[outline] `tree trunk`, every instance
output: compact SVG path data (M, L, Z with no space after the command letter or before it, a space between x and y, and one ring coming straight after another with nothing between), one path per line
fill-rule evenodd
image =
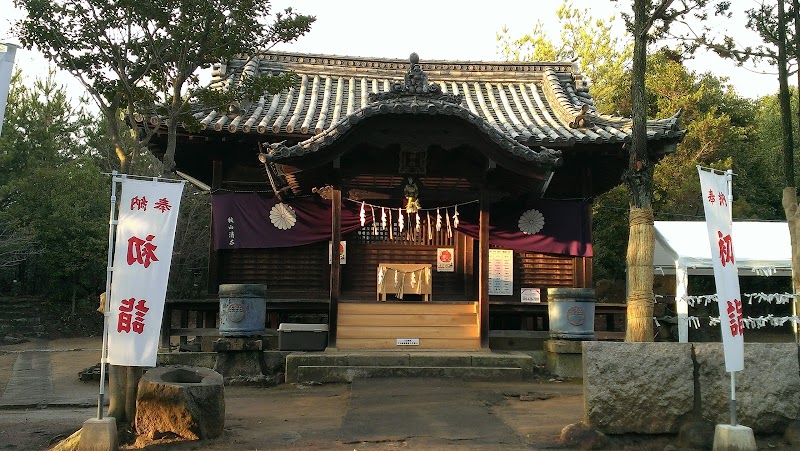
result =
M115 153L120 164L119 172L123 174L127 173L128 167L128 158L122 146L121 134L118 123L116 119L116 109L112 107L108 107L104 109L103 114L106 120L110 137L114 147Z
M797 270L800 268L800 248L798 248L798 230L800 230L800 211L798 211L798 206L795 186L783 188L782 202L788 225L790 236L792 263L792 286L795 293L797 293L800 286L800 271ZM798 311L798 301L796 296L793 303L793 315L797 315ZM793 325L793 329L795 333L795 340L798 340L797 325Z
M632 65L631 97L632 101L632 141L629 150L629 166L623 177L628 188L630 209L629 220L629 240L626 260L628 284L626 342L653 342L653 282L654 220L652 208L653 168L649 161L647 148L645 80L647 48L647 2L643 0L635 0L633 5L634 19L634 49Z

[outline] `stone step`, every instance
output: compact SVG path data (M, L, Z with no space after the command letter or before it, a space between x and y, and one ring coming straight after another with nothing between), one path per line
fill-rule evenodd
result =
M525 380L525 372L522 368L504 367L423 367L401 366L298 366L292 376L286 373L286 382L320 382L324 383L345 382L351 382L356 378L405 377L432 378L451 378L474 381L505 382L513 382Z
M352 381L352 377L448 377L478 380L516 381L533 377L537 367L532 356L518 352L461 352L443 351L439 352L353 351L333 351L331 352L311 352L293 353L286 356L286 382L305 382Z

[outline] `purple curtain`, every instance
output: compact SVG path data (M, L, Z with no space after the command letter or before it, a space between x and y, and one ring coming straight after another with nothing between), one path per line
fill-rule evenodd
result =
M265 197L255 193L225 193L212 195L212 220L214 227L214 241L216 249L292 247L331 239L331 201L315 197L288 200L281 204L277 199ZM358 204L344 201L342 205L341 226L342 234L354 231L361 227ZM365 224L372 224L372 218L368 214Z
M317 197L291 199L281 203L275 199L252 193L225 193L212 195L212 219L214 226L214 242L217 249L292 247L331 239L331 202ZM592 249L588 205L582 202L535 200L517 200L493 204L490 213L490 244L509 249L544 253L587 257L592 256ZM476 203L459 206L459 223L458 231L474 238L478 238L478 207ZM360 204L343 200L341 221L342 235L360 229ZM368 207L364 225L373 223L371 213Z
M593 255L588 205L584 202L558 201L537 199L532 201L520 200L499 202L491 206L489 232L490 244L508 249L554 254L588 257ZM459 207L459 217L461 221L457 230L477 240L479 229L479 207L474 202L463 209Z

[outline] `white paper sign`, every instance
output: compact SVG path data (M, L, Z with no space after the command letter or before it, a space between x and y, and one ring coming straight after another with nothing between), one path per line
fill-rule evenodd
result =
M489 295L513 295L513 250L489 249Z
M340 255L340 263L341 265L346 264L346 241L340 241L340 249L339 247ZM332 262L332 241L329 241L329 264L333 263Z
M702 195L713 265L720 317L720 323L725 354L726 372L743 371L743 334L744 330L741 297L737 268L735 258L735 249L730 212L731 199L726 176L703 170L698 167Z
M155 367L162 319L173 249L175 231L184 183L175 183L144 180L123 179L115 247L108 321L108 362L114 365Z
M454 248L437 248L437 272L454 272L454 260L455 262Z
M540 288L521 288L521 303L541 303L541 293Z

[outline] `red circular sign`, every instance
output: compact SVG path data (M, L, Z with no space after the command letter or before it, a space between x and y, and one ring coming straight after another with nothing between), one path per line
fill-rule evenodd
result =
M448 251L446 250L441 252L439 257L440 261L445 262L450 262L452 259L452 254Z

